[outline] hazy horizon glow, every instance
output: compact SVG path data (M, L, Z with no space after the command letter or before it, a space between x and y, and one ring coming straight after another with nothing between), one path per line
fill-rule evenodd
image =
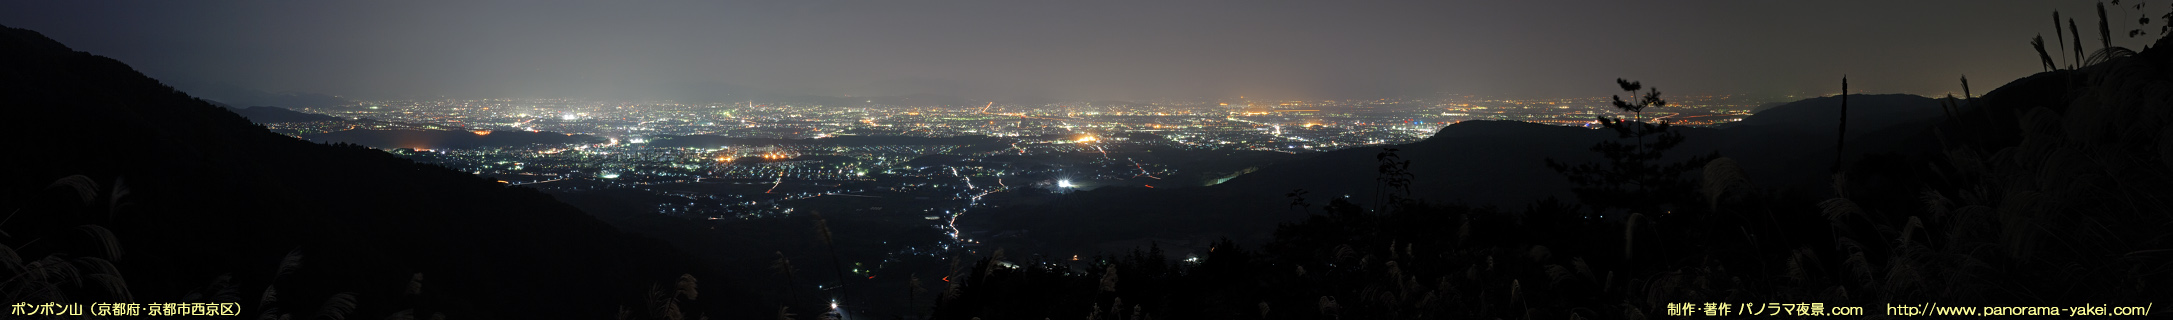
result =
M947 1L852 3L766 1L609 3L508 1L452 2L127 2L120 4L40 1L0 4L0 25L36 30L79 50L112 57L185 90L218 86L376 98L415 96L715 100L761 94L878 96L924 94L990 99L1132 99L1170 97L1354 98L1443 93L1519 96L1600 96L1612 93L1613 78L1631 78L1672 93L1830 94L1845 73L1857 93L1959 93L1958 77L1967 74L1979 93L2042 69L2027 41L2038 34L2057 42L2048 23L2055 8L2085 26L2084 43L2096 47L2095 14L2090 2L2046 3L2038 1L1832 2L1689 1L1654 3L1597 2L1417 3L1148 1L1084 2ZM2157 36L2127 37L2136 16L2159 16L2166 9L2113 7L2115 44L2139 48Z

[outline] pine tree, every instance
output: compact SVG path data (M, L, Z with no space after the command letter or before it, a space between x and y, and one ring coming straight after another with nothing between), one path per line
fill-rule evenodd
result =
M1681 144L1686 138L1666 122L1648 123L1643 120L1642 111L1647 108L1665 107L1667 103L1655 87L1640 95L1637 91L1646 89L1640 83L1618 78L1618 86L1631 94L1637 102L1624 101L1620 96L1613 97L1613 106L1630 114L1628 119L1604 116L1596 117L1602 126L1618 133L1617 138L1600 142L1590 149L1603 155L1607 160L1603 162L1572 165L1550 159L1546 159L1547 166L1566 177L1578 187L1572 189L1580 201L1600 212L1615 209L1652 213L1666 211L1674 204L1693 195L1691 182L1683 178L1684 174L1718 157L1717 153L1690 157L1674 163L1660 163L1666 151ZM1628 144L1619 140L1635 138Z

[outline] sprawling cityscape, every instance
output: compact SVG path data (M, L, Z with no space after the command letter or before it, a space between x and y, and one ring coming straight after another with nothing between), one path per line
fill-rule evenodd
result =
M296 108L308 121L258 122L274 132L312 141L353 143L507 184L537 189L567 199L606 199L685 224L708 226L824 213L917 231L893 234L848 263L847 273L869 278L956 261L958 255L990 255L988 241L1019 242L1029 230L961 227L959 220L977 209L1032 202L1054 195L1113 186L1166 189L1215 185L1280 161L1335 150L1416 142L1449 125L1468 120L1508 120L1599 129L1596 116L1621 116L1608 97L1521 99L1452 96L1447 98L1295 101L1238 98L1218 100L1098 101L1025 105L994 102L971 104L887 103L885 99L834 98L818 102L760 100L710 103L597 101L564 99L370 100L323 108ZM1739 121L1766 103L1788 100L1725 95L1685 96L1638 116L1688 126L1717 126Z
M1657 317L2008 315L2146 316L2173 283L2173 205L2173 89L2173 8L2158 2L1403 1L1389 2L674 1L670 2L15 2L0 10L0 125L17 141L0 189L0 294L14 320L190 315L327 319L1490 319L1653 319Z
M484 139L492 135L552 133L574 138L565 143L483 143L449 147L439 138L382 138L360 143L419 161L550 192L639 191L663 198L646 204L659 214L705 220L758 219L819 210L880 211L924 220L956 242L932 247L972 243L971 231L959 230L954 222L992 192L1059 192L1113 185L1166 188L1212 185L1257 168L1259 164L1197 165L1185 153L1244 151L1301 154L1367 146L1407 143L1426 138L1444 126L1467 120L1513 120L1569 126L1597 127L1593 117L1613 113L1607 98L1493 99L1467 96L1439 99L1280 101L1239 98L1221 101L1087 102L1029 105L1000 104L933 106L889 105L870 100L846 106L783 102L744 101L731 103L619 102L554 99L404 100L364 101L342 107L300 110L337 117L330 120L262 124L276 132L323 142L369 140L346 135L422 131ZM1747 98L1717 95L1679 97L1674 107L1644 115L1688 126L1719 125L1739 120L1762 102Z

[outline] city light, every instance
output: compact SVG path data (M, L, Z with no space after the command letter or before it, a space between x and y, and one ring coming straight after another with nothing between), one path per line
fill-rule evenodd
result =
M554 99L506 100L396 100L368 102L385 108L335 112L340 121L268 124L268 128L313 133L353 130L453 130L484 136L502 130L556 133L543 137L562 142L525 145L457 148L413 144L413 159L552 192L622 189L658 196L650 206L655 213L703 220L728 221L792 216L806 206L867 199L895 199L903 203L880 206L850 203L849 210L905 214L938 228L945 240L917 245L925 251L971 250L984 230L958 224L967 213L1007 204L1008 180L1037 181L1043 192L1063 194L1078 191L1090 180L1098 186L1125 186L1158 191L1189 184L1177 178L1199 173L1190 158L1256 151L1296 154L1420 141L1446 125L1467 120L1514 120L1572 126L1590 122L1595 112L1608 112L1606 96L1581 99L1523 100L1480 99L1245 102L1243 108L1216 108L1212 102L1176 100L1125 105L1043 104L961 109L915 106L829 106L797 102L730 106ZM1718 109L1701 115L1700 121L1731 121L1740 114ZM1222 183L1256 170L1217 172L1209 182ZM1344 112L1359 109L1385 110L1377 114Z

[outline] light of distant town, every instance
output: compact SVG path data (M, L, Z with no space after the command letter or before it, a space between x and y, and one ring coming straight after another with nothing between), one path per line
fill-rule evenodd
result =
M564 114L561 116L562 120L566 120L570 121L573 120L577 120L577 116L573 114Z
M1061 188L1073 188L1074 186L1071 181L1067 179L1063 179L1058 181L1058 186Z
M475 131L470 131L474 134L480 136L486 136L492 133L494 131L492 130L473 130Z
M1089 135L1084 135L1076 141L1079 143L1084 143L1093 142L1098 140L1095 136Z

